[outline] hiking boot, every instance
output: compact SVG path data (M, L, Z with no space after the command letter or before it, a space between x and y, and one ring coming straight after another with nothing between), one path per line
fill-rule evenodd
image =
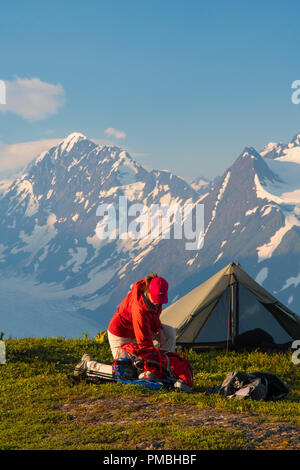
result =
M181 391L191 393L193 391L192 388L187 385L183 383L183 381L179 379L174 383L174 387L176 391Z
M76 365L74 372L74 376L77 376L82 378L85 377L87 369L87 362L89 361L93 361L93 357L89 354L84 354L81 359L81 361L80 363Z
M151 380L157 381L159 379L153 375L150 371L145 371L140 374L139 373L138 379L142 379Z

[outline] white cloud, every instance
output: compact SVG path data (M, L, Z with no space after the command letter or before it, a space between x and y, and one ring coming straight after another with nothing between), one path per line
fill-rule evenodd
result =
M126 133L123 131L118 130L113 128L107 128L104 132L106 135L114 137L118 139L122 139L126 137Z
M30 122L38 121L44 119L50 115L55 114L64 103L65 99L65 92L61 84L54 85L50 83L44 82L37 78L30 78L30 79L18 77L11 81L5 81L6 89L6 104L0 104L0 112L11 112Z
M42 152L47 150L61 142L62 139L52 138L54 139L47 139L35 141L19 143L10 145L4 143L0 141L0 171L3 171L21 167L27 164Z

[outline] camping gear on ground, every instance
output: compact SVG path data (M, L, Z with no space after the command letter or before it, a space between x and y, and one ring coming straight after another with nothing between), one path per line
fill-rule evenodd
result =
M243 399L250 398L254 400L261 400L265 401L274 400L279 400L284 398L290 390L282 381L279 377L274 374L263 372L255 372L247 373L240 371L235 371L228 374L223 382L220 386L206 389L206 394L216 393L224 396L229 399L234 398Z
M216 274L162 311L160 318L162 322L174 327L177 331L176 344L183 347L214 348L218 347L237 348L247 346L250 337L253 345L253 336L245 333L259 331L268 335L267 343L268 349L280 345L277 349L283 349L289 347L292 340L300 338L300 317L287 308L248 275L239 264L231 263ZM262 344L258 339L255 348Z
M95 378L104 381L109 381L114 380L118 377L122 377L128 379L134 379L138 377L137 370L130 359L124 358L120 358L114 361L114 364L105 364L94 360L90 354L84 354L79 364L76 365L74 372L74 376L80 379Z
M93 360L92 356L88 354L83 355L81 361L75 368L74 375L68 375L68 379L73 385L81 380L86 380L87 382L100 383L112 381L137 385L142 385L152 389L169 388L178 391L184 391L191 392L193 388L193 372L189 361L176 353L164 351L157 348L145 348L139 349L138 346L132 343L124 343L120 349L126 352L127 357L116 357L113 364L103 364Z
M155 347L147 348L139 348L136 344L130 343L126 343L121 347L131 359L136 368L140 370L144 374L144 378L150 377L154 380L162 380L171 385L173 384L174 388L178 390L188 391L192 391L193 387L193 373L192 368L189 362L186 358L182 358L178 353L174 352L165 351Z

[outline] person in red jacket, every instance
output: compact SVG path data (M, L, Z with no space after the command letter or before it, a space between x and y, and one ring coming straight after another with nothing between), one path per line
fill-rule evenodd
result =
M151 275L135 283L118 308L111 320L108 327L108 339L114 359L120 353L119 348L123 343L134 342L141 348L153 347L153 340L157 340L161 349L174 352L176 344L176 329L168 325L163 325L160 320L160 316L162 309L162 305L168 302L168 283L164 278L151 273ZM125 355L127 353L122 353L121 357Z
M157 340L160 348L170 352L175 352L176 342L176 332L175 328L161 323L160 316L162 309L162 305L168 302L168 284L165 279L152 273L143 280L137 281L121 303L111 320L108 327L108 338L113 357L115 359L128 357L125 351L121 350L120 346L125 343L136 343L140 349L154 347L153 340ZM80 377L85 375L88 370L94 374L103 373L107 374L107 365L94 361L93 357L89 354L84 354L79 364L75 367L74 376ZM149 372L140 374L139 378L152 378Z

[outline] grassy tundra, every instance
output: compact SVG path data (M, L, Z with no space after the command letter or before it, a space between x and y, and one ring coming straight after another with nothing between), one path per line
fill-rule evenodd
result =
M187 357L191 362L195 376L195 393L191 394L168 391L152 391L139 386L110 383L101 385L81 383L71 387L66 379L66 375L73 372L74 367L84 352L90 352L98 361L110 363L112 359L107 343L85 337L82 339L42 338L6 339L7 364L0 365L0 449L33 449L37 450L64 449L123 450L138 449L177 450L236 449L300 449L299 427L300 421L300 365L293 364L290 352L279 353L210 351L205 353L188 352ZM284 401L264 402L229 400L217 395L205 395L205 388L221 384L227 373L236 370L248 372L257 370L276 374L292 389Z

